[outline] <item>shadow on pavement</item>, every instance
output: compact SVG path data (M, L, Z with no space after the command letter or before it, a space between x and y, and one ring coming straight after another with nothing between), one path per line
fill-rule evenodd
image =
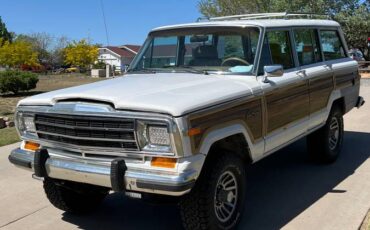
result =
M309 161L306 152L305 140L303 139L285 148L248 168L247 173L248 186L247 193L246 208L239 229L279 229L289 222L327 193L345 193L346 191L334 189L339 183L352 174L364 161L370 157L370 133L352 132L346 131L343 149L340 157L336 163L329 165L317 165ZM82 229L181 229L181 219L176 205L155 206L147 204L139 200L129 199L120 194L113 194L108 197L97 211L87 216L78 216L64 213L62 219L76 225Z

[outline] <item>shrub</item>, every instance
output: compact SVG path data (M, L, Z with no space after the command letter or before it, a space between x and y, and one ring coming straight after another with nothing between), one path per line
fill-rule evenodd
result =
M105 69L106 67L106 63L105 63L101 61L94 63L92 67L94 69Z
M38 76L35 74L30 72L26 72L11 70L6 70L8 71L0 72L0 91L2 94L10 92L16 94L21 91L28 91L32 89L37 88L36 87L38 80Z

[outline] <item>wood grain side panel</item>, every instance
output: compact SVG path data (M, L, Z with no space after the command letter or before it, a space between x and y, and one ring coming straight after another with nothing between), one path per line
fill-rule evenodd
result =
M302 82L293 83L287 86L273 90L266 95L267 113L267 118L268 122L267 127L267 134L275 130L283 127L288 124L298 120L305 117L309 115L309 92L308 81L300 81Z
M215 127L219 128L223 126L227 126L229 122L236 121L242 121L246 124L246 128L251 138L252 142L255 142L262 137L262 98L254 98L236 105L234 105L225 109L211 110L209 112L200 114L192 114L189 118L189 123L191 128L200 128L201 132L200 134L191 137L193 151L199 151L200 146L203 139L209 131L210 131Z
M334 88L333 76L329 75L327 76L319 77L310 79L310 113L313 113L325 108L326 108L331 94Z
M353 86L353 85L355 81L355 74L351 72L349 73L345 73L337 74L335 75L336 87L338 89L349 87Z

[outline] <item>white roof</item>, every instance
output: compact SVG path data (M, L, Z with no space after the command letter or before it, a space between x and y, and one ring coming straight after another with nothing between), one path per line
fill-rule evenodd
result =
M218 21L211 21L191 23L174 25L159 27L152 30L153 31L157 31L171 29L181 28L204 27L220 26L241 27L245 27L254 26L268 28L281 27L304 26L332 27L339 27L340 25L336 21L330 20L308 19L259 19L255 20L240 20Z

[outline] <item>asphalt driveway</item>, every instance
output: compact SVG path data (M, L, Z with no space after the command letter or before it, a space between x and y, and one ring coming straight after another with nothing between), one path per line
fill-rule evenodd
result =
M368 102L359 110L355 109L345 116L345 132L344 147L341 155L336 163L328 166L312 164L307 158L305 146L305 140L300 140L275 154L251 166L248 170L248 184L246 208L241 224L240 229L344 229L349 230L358 228L370 207L370 79L362 82L361 94ZM7 229L122 229L181 229L181 221L176 205L157 206L147 204L139 200L129 199L120 194L112 194L108 196L98 210L86 216L78 216L65 213L50 205L43 193L41 182L31 179L31 173L17 168L8 163L7 157L11 149L16 148L17 144L0 148L0 229Z

